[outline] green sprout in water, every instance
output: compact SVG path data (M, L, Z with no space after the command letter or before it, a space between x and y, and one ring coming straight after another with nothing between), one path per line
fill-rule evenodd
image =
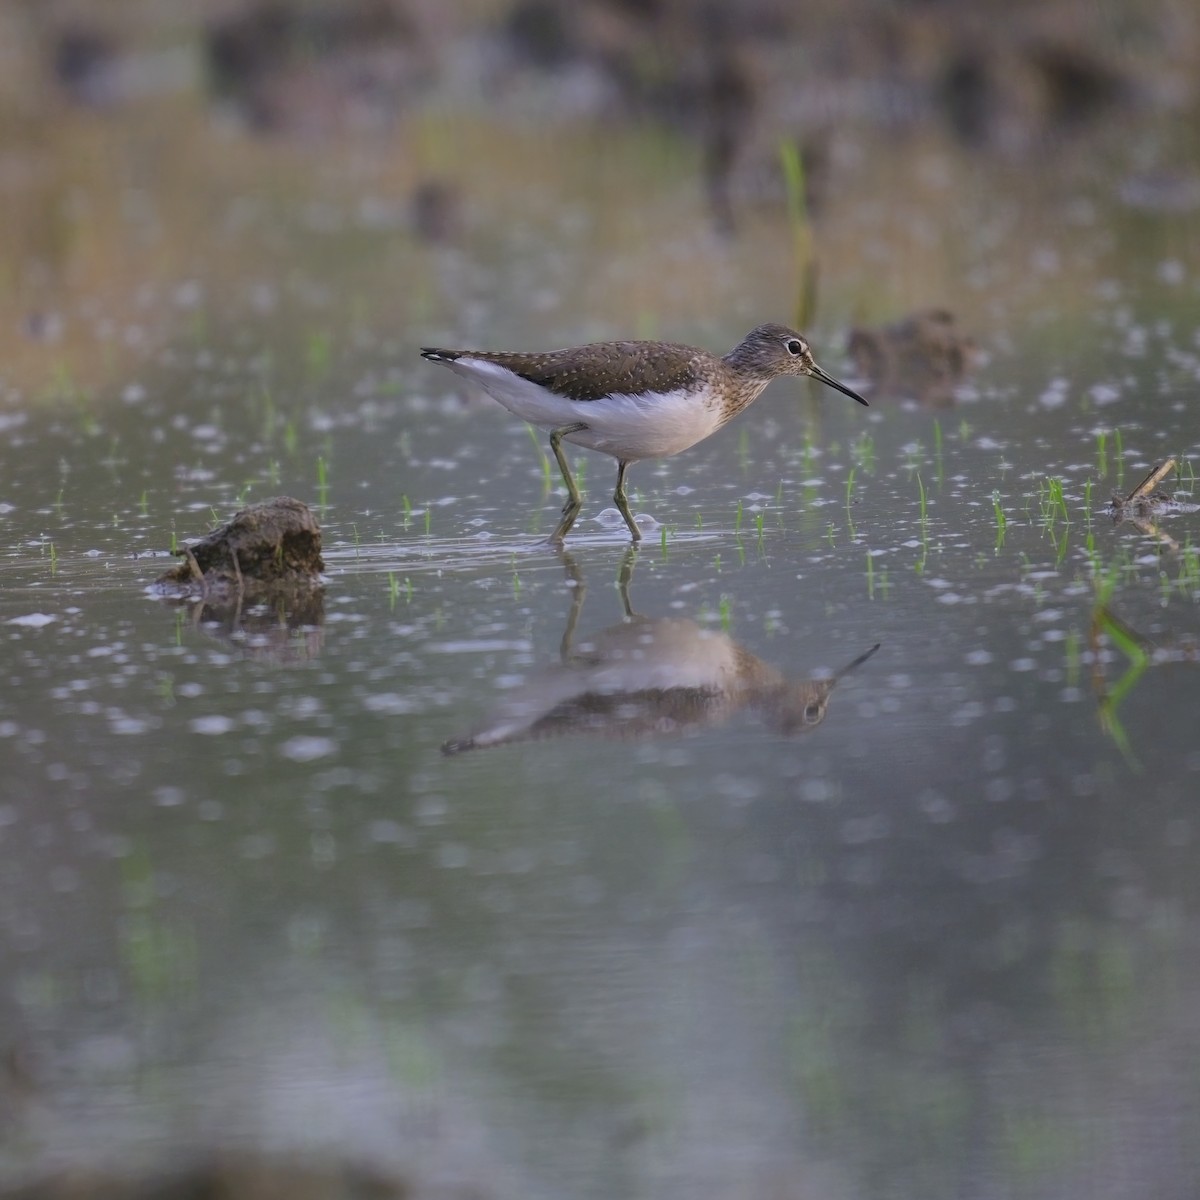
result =
M732 601L730 596L723 593L720 598L719 607L720 622L723 630L727 632L730 630L732 617Z
M998 490L994 490L992 495L996 526L996 538L995 549L998 550L1003 546L1006 535L1007 519L1001 504Z
M527 424L526 427L531 440L539 457L542 471L544 492L548 493L552 486L552 473L550 460L543 447L536 428L531 424Z
M788 221L793 237L796 260L797 283L797 296L795 310L795 325L802 329L809 325L816 308L818 273L812 230L807 207L804 162L799 148L793 140L784 140L780 147L780 158L785 188Z
M320 506L325 507L328 502L328 473L327 464L324 456L317 456L317 490Z
M867 474L873 474L875 468L876 452L873 437L869 431L865 431L850 443L850 450L855 467L861 467Z
M332 339L328 332L316 331L309 335L306 346L306 365L310 379L321 379L327 374L330 363Z
M394 609L399 595L399 583L396 575L394 571L388 571L389 603L390 608Z

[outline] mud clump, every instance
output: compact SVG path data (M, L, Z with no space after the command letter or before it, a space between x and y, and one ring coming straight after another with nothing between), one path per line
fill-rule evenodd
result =
M183 560L157 579L156 587L210 600L255 598L322 586L321 531L308 505L289 497L279 497L238 511L231 520L197 541L185 544L174 552Z
M876 391L882 395L910 397L931 407L946 407L953 403L955 390L979 359L979 352L973 340L958 329L954 315L943 309L931 309L917 312L892 324L874 328L857 328L851 331L847 350L858 371L869 379Z

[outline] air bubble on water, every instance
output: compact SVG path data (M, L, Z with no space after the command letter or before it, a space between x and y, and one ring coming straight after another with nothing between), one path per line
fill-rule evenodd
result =
M607 529L613 529L624 524L624 521L619 512L616 508L612 507L601 510L594 519L596 523Z

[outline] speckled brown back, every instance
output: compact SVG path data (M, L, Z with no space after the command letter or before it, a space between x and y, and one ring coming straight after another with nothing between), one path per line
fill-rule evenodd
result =
M705 351L686 345L648 341L613 341L541 353L429 350L421 352L427 356L453 361L462 357L476 358L503 366L522 378L573 401L594 401L613 394L633 394L645 392L669 392L691 387L729 369L721 360Z

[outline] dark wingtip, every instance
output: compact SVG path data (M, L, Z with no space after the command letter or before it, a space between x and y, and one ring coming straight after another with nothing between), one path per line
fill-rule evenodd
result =
M462 739L451 739L442 744L441 748L441 753L447 757L453 756L473 748L475 744L473 738L466 738Z

